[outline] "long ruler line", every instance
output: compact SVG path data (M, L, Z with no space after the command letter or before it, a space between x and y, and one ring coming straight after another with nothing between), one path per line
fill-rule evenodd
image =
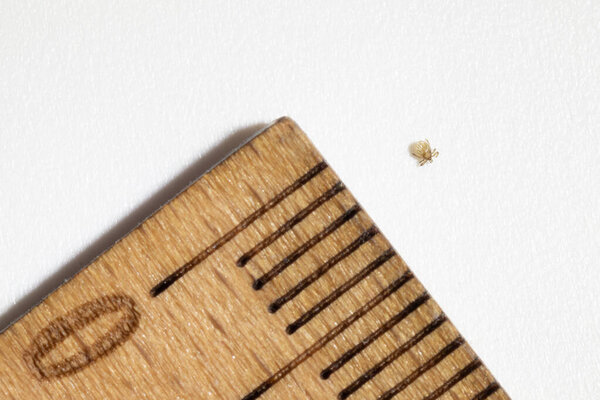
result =
M322 379L328 379L334 372L338 370L356 355L366 348L378 338L390 330L395 326L402 321L430 299L430 295L428 293L424 293L408 305L401 311L391 318L376 330L352 348L346 352L337 360L324 369L322 371L320 375ZM440 322L444 321L446 317L438 317Z
M255 400L287 375L299 365L323 347L338 335L348 328L355 322L375 307L389 296L394 293L413 278L412 271L407 271L354 313L337 325L328 333L322 337L292 361L262 383L241 400Z
M336 300L370 274L384 264L395 255L394 249L388 249L358 273L332 292L325 298L318 303L287 327L285 331L294 331L307 323Z
M443 324L447 319L445 315L441 315L424 328L409 340L391 353L362 375L340 392L339 397L342 400L347 398L355 392L367 382L376 376L394 361L413 347ZM461 336L443 349L431 360L414 372L400 384L404 383L409 384L421 374L434 365L464 343L464 339ZM418 375L414 379L410 380L415 373Z
M304 185L329 166L323 161L312 168L306 173L266 203L243 220L232 229L185 264L172 273L152 288L150 291L151 297L156 297L167 289L176 281L183 276L245 229L269 210L273 208L288 196Z
M378 400L390 400L407 387L426 372L435 366L465 343L465 339L459 336L441 350L424 364L416 369L402 381L391 389L378 398ZM435 391L428 395L426 399L432 400L438 397L480 365L481 364L476 365L472 370L473 363L472 363ZM480 362L477 358L474 362Z

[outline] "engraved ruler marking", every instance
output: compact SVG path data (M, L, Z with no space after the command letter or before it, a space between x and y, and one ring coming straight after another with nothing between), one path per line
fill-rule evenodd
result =
M354 205L348 210L319 233L304 243L290 255L286 256L276 265L269 271L254 281L253 287L257 290L261 289L265 284L269 282L291 265L313 247L334 232L351 219L360 211L360 207L358 205Z
M29 368L38 379L43 379L65 375L73 373L89 365L99 358L106 355L128 340L139 324L139 314L135 308L135 303L132 298L121 294L105 296L81 305L67 314L52 321L34 337L29 349L24 354L24 358ZM70 336L74 336L85 327L105 314L123 312L121 319L90 345L80 342L81 350L73 355L54 363L43 363L43 359L55 348L63 342Z
M269 311L274 312L280 308L295 297L307 287L326 273L329 269L333 268L336 264L358 249L361 245L365 243L378 233L377 227L372 227L363 233L349 245L327 261L286 293L270 304ZM289 325L287 331L291 334L296 330L298 325Z
M425 293L411 303L404 309L393 317L362 341L342 355L340 358L326 368L322 370L320 375L322 379L327 379L336 371L381 336L404 319L430 298L429 294ZM442 315L436 319L422 331L417 336L413 337L406 348L407 349L411 347L415 344L423 337L430 332L434 330L447 319Z
M438 398L448 391L451 388L474 371L482 365L482 363L479 359L475 359L455 375L452 377L441 386L429 395L423 399L426 400L433 400ZM380 397L381 400L390 399L401 391L398 389L394 388L384 395Z
M351 194L295 124L286 118L279 120L175 198L0 336L0 396L9 399L38 399L68 398L78 392L88 399L186 398L219 399L406 399L506 400L510 399ZM138 301L122 294L106 296L102 293L121 293L123 289Z
M473 399L474 400L484 400L491 396L495 393L500 389L500 385L496 382L493 382L486 388L476 395Z
M237 265L241 267L245 266L251 259L253 257L303 220L311 213L327 201L332 198L338 193L345 189L344 185L340 182L337 182L333 187L311 203L305 208L285 223L278 229L247 252L238 259Z
M191 260L163 280L151 289L151 295L155 297L164 291L176 281L183 276L245 229L269 210L277 205L284 199L326 168L328 164L321 162L263 206L247 217L234 228L211 245Z
M296 320L289 325L286 329L288 333L296 331L300 327L308 322L353 287L390 259L394 255L394 251L392 249L388 249L377 258L369 264L361 271L332 292L325 298L318 303Z
M255 399L264 393L276 383L287 375L301 363L306 360L316 352L349 327L356 321L388 297L399 289L413 277L412 273L408 271L366 304L348 318L341 323L335 328L316 342L299 356L264 382L243 398L243 400L248 400Z
M413 382L424 373L433 367L441 361L464 343L464 339L460 336L441 350L431 359L421 366L402 381L396 386L380 397L388 399L401 391ZM346 399L368 381L378 374L401 355L413 346L412 341L400 347L382 360L350 385L340 392L339 399Z

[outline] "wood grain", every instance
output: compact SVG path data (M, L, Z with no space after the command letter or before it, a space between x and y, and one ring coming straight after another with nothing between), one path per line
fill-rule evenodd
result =
M0 395L8 399L297 399L505 399L509 398L343 184L294 122L283 117L211 170L0 335Z

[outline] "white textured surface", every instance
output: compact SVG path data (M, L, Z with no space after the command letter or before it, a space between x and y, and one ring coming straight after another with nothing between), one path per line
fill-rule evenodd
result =
M0 2L0 301L1 327L120 237L252 131L282 115L291 115L306 131L514 399L593 399L600 393L600 165L600 7L598 1L421 1L254 2L82 1L4 1ZM440 150L440 157L428 167L417 168L407 152L409 142L426 137Z

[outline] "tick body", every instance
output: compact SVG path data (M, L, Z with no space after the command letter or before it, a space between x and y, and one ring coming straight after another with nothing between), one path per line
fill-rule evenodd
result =
M432 150L429 142L426 138L426 140L416 142L411 145L411 154L419 160L419 165L422 166L428 162L430 163L433 162L433 158L437 157L440 153L435 149Z

